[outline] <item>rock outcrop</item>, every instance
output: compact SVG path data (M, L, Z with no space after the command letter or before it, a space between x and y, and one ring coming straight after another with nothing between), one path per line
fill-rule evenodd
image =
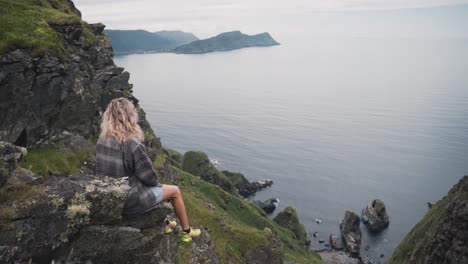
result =
M286 228L292 231L296 239L303 242L306 247L310 246L310 241L305 230L304 226L299 220L297 213L295 209L291 207L286 207L284 210L279 213L278 214L273 220L281 226Z
M176 251L178 234L165 235L162 228L167 215L172 213L171 207L164 204L159 205L156 209L143 215L121 216L129 187L125 179L115 179L107 177L83 176L74 176L66 178L54 178L50 180L45 190L32 196L26 200L16 201L11 205L15 212L10 221L0 229L0 263L26 262L39 263L49 263L53 260L57 263L173 263ZM212 249L212 244L205 238L210 234L204 229L204 237L193 244L195 255L198 251L200 256L194 258L194 263L199 263L199 259L210 259L214 264L219 262Z
M265 188L269 187L273 184L272 180L261 181L257 181L251 182L247 180L245 176L241 173L237 172L231 172L226 170L222 170L224 171L221 171L234 185L238 190L240 195L241 195L246 198Z
M20 146L26 146L39 145L54 138L59 138L66 134L76 134L88 139L95 137L98 132L102 114L110 100L119 97L126 97L138 104L138 100L132 96L132 85L128 83L129 73L114 64L111 44L107 36L102 35L104 24L95 24L85 25L80 22L69 22L61 24L50 24L49 29L55 31L63 46L64 52L58 52L50 50L40 55L30 49L15 49L1 55L0 60L0 140L10 142ZM141 112L141 123L147 137L146 146L160 145L158 141ZM71 1L65 1L74 10L79 14Z
M386 209L385 204L379 199L374 199L364 208L361 214L361 218L362 222L366 225L371 232L379 232L388 227L389 223L389 218Z
M0 141L0 188L4 186L10 176L16 167L16 163L24 156L27 154L27 149L19 147L13 144L6 142Z
M444 198L432 206L421 221L410 231L398 246L392 256L386 263L389 264L398 264L421 263L428 264L451 263L468 263L468 176L464 176L449 192Z
M275 198L271 198L264 201L254 201L254 204L258 206L260 208L266 213L269 214L273 212L276 208L278 203L279 203L279 199Z
M212 183L219 186L224 190L231 193L237 193L237 190L228 178L216 168L210 161L207 155L200 151L189 151L184 154L183 159L182 165L182 169L194 175L198 176L205 181Z
M360 254L360 250L361 240L362 234L360 228L360 218L358 214L352 211L346 210L344 217L340 226L342 237L343 243L346 249L352 257L358 257Z

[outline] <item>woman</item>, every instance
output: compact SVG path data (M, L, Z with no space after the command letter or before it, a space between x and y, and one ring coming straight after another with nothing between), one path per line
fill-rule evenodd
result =
M124 214L141 214L152 210L161 202L172 198L175 213L180 221L183 230L182 241L189 242L194 238L201 234L201 230L190 228L184 204L179 188L174 185L158 184L158 176L148 155L143 144L144 135L138 123L138 112L132 102L125 98L119 98L111 101L103 115L103 120L101 126L101 133L96 146L96 175L115 177L129 177L130 188L124 210ZM166 220L165 233L172 233L172 228L176 227L176 222Z

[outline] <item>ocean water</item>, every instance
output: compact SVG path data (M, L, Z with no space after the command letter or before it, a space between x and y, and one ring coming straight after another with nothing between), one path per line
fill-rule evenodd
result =
M253 199L279 198L281 202L276 212L287 206L294 206L309 233L318 232L318 238L312 238L312 248L322 248L317 239L328 239L330 232L339 233L339 224L347 208L359 212L374 198L380 198L386 203L391 225L379 235L370 235L362 224L364 255L381 261L380 254L386 259L408 231L417 223L428 210L426 203L440 200L462 176L468 173L468 40L461 38L443 38L345 35L317 36L300 32L285 34L281 32L271 33L282 45L268 48L250 48L228 52L199 55L149 54L131 55L116 58L116 63L130 72L135 95L147 113L147 118L165 146L183 152L190 150L202 150L221 163L220 168L243 173L250 180L274 179L274 186L258 193ZM315 221L319 217L323 222L319 225Z

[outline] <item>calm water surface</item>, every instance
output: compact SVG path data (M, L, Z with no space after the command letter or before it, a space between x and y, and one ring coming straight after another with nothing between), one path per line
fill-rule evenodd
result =
M165 146L184 152L188 150L203 150L212 158L219 160L223 169L242 172L251 180L274 179L273 187L257 194L254 200L278 197L281 201L278 211L289 205L295 207L309 232L318 232L317 240L313 238L313 247L318 248L318 238L326 239L331 232L339 233L338 227L346 209L351 209L359 213L372 198L379 197L386 203L391 222L389 228L377 236L370 236L362 225L364 236L363 248L369 244L369 256L379 259L382 252L386 258L409 230L427 211L426 202L440 200L468 169L468 40L451 39L352 37L321 37L273 34L282 45L269 48L251 48L231 52L196 55L156 54L133 55L117 58L115 62L130 72L135 94L146 111L148 119ZM323 219L322 225L315 224L314 218Z

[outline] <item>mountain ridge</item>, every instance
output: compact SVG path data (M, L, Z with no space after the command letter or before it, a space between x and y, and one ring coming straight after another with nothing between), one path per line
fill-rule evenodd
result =
M200 54L218 51L229 51L237 49L252 47L263 47L279 45L271 36L268 32L251 35L244 34L239 31L233 31L221 33L213 37L205 39L199 39L192 33L176 30L170 31L166 30L151 32L144 30L124 30L110 29L104 31L111 39L115 54L150 53L166 53L189 54Z

